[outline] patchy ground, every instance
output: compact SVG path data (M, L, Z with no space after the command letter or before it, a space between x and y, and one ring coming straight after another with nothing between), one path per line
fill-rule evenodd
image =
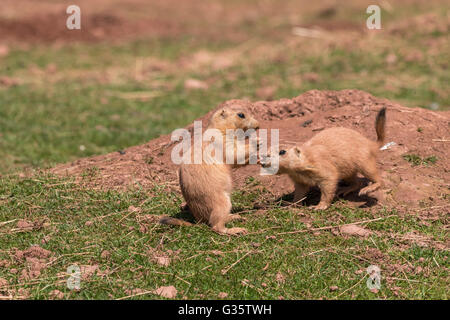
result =
M2 41L14 43L35 43L59 44L75 42L122 41L145 37L173 37L202 36L210 39L235 40L244 40L248 38L248 29L261 22L269 24L264 28L267 36L267 27L276 27L292 22L298 21L298 16L288 14L301 9L303 13L312 12L315 16L330 8L312 4L307 1L286 1L281 5L276 1L268 1L263 4L234 1L213 2L209 3L199 0L190 1L185 3L174 0L158 0L154 1L138 0L119 1L115 0L99 0L95 1L81 0L77 1L77 5L81 8L82 18L82 30L75 30L69 31L66 27L66 19L70 15L66 14L67 3L58 3L38 2L30 0L7 0L2 5L2 12L0 16L0 36ZM328 28L332 27L355 28L354 24L344 22L337 24L328 24ZM224 33L224 28L234 31ZM22 10L17 10L19 3ZM270 15L270 21L266 21Z
M0 300L7 299L354 299L448 299L450 285L448 221L449 198L448 155L450 93L448 72L450 19L447 0L426 1L422 0L382 1L382 30L366 30L366 9L372 0L325 1L289 0L284 1L200 0L78 0L82 13L82 31L70 31L65 28L66 6L62 1L2 0L0 15ZM318 191L312 191L305 207L295 207L289 202L293 184L285 177L260 177L256 165L234 171L233 210L247 219L230 225L248 228L249 234L230 238L213 233L206 225L177 228L156 223L164 215L193 218L179 210L183 201L177 185L176 167L170 162L170 132L199 118L206 121L213 107L231 99L247 99L265 128L279 128L283 144L301 143L325 127L349 126L374 139L374 116L381 106L388 106L387 141L397 144L379 154L386 187L372 198L359 199L355 194L335 201L329 210L314 212L307 207L318 200ZM367 269L372 264L381 268L382 289L370 290L366 287ZM68 268L79 265L82 274L81 291L67 288Z
M167 135L144 144L106 155L83 159L56 167L47 172L26 176L2 178L0 186L0 242L0 299L146 299L150 298L193 299L448 299L448 265L448 148L441 146L448 143L448 113L406 108L358 90L328 91L312 90L295 98L272 101L246 102L261 121L263 128L280 128L281 143L290 144L303 141L324 128L339 125L354 128L374 140L374 117L381 106L387 107L387 141L397 144L379 153L386 186L377 194L378 202L373 198L360 199L354 195L338 200L328 210L316 211L290 205L288 194L293 184L285 177L259 177L257 165L233 171L237 189L232 194L233 210L245 217L247 221L232 223L249 229L246 235L230 237L215 234L205 225L190 227L171 227L157 223L163 214L191 219L188 214L179 212L182 198L178 190L176 167L170 161L171 143ZM368 267L375 265L381 269L382 285L380 290L369 290L366 285ZM71 266L79 266L81 273L81 290L71 290L66 284ZM317 192L312 192L309 204L317 200ZM205 122L211 112L200 119Z
M236 101L247 105L261 122L261 128L279 129L281 145L302 144L319 131L334 126L353 128L371 139L375 139L374 118L379 109L383 106L387 107L387 123L386 142L395 142L388 149L380 151L379 160L385 185L378 195L380 205L403 210L419 209L425 212L448 210L448 201L450 184L449 163L450 149L448 148L450 119L449 112L435 112L418 108L407 108L384 99L376 98L364 92L355 90L331 91L322 91L312 90L292 99L283 99L275 101L260 101L256 102ZM124 189L138 186L151 187L155 185L166 185L169 189L178 191L177 166L171 162L171 151L174 145L168 135L153 140L145 144L105 155L79 160L53 168L50 172L65 175L75 175L82 184L91 187L104 189ZM259 176L259 167L254 165L234 170L234 178L237 188L244 186L248 176L254 177L274 195L273 200L293 191L293 186L287 177ZM347 200L355 205L374 204L373 199L360 199L349 194ZM410 157L421 159L431 159L433 161L414 163ZM212 111L200 119L205 125Z

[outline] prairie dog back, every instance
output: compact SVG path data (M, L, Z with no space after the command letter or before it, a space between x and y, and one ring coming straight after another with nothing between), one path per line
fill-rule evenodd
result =
M354 130L342 127L336 127L327 129L314 136L301 147L304 149L315 149L325 148L327 149L320 152L322 157L329 157L331 162L334 163L339 173L339 179L345 179L359 171L361 164L368 161L372 158L376 158L378 151L378 145L377 143L366 138L356 131ZM320 159L316 159L316 161L320 161Z
M340 192L345 195L360 188L359 182L356 178L358 173L370 180L372 184L360 190L358 195L364 195L372 192L381 187L382 181L377 169L376 159L378 151L385 138L385 107L378 112L375 122L375 128L377 135L377 141L369 140L355 130L339 127L327 129L316 135L300 147L295 146L286 150L281 150L279 154L279 174L287 173L295 183L294 202L298 202L305 197L311 186L318 186L321 190L321 199L319 205L315 206L316 209L327 209L334 198L339 180L344 180L350 185ZM266 166L270 163L265 162L262 166Z

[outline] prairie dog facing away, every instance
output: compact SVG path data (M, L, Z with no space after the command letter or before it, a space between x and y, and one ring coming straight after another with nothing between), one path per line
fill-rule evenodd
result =
M230 198L232 187L231 167L238 165L226 164L226 154L232 150L236 158L236 145L234 137L231 143L223 143L223 161L218 162L208 158L203 158L201 164L193 164L181 163L179 171L179 180L181 191L189 209L197 222L203 222L209 224L212 229L217 232L223 234L234 234L245 233L247 229L241 228L228 228L224 225L231 220L242 219L242 217L236 214L231 214L231 202ZM258 129L259 124L246 107L242 106L242 102L238 103L234 99L223 104L211 117L208 124L207 129L217 129L225 141L227 134L227 129L240 129L244 130L253 129ZM178 219L169 217L165 217L160 220L160 223L176 225L192 225L191 223ZM245 161L244 165L249 163L250 150L248 144L245 147ZM209 146L212 142L203 144L202 151Z
M300 147L296 146L279 152L279 169L277 174L287 173L295 184L294 203L303 199L312 186L318 186L321 191L320 203L312 208L322 210L329 207L335 195L339 180L343 180L350 184L338 193L344 195L357 190L361 187L357 178L358 172L368 179L373 183L359 191L360 196L373 192L381 187L382 181L377 169L376 159L379 149L382 145L385 137L386 108L382 108L376 116L375 127L377 135L377 141L371 141L354 130L341 127L329 128L316 135ZM268 162L262 162L263 167L268 165Z

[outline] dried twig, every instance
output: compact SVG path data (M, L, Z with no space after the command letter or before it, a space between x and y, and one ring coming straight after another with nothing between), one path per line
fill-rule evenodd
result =
M309 29L300 27L296 27L292 29L292 34L293 34L297 36L313 38L323 38L325 37L324 33L318 30L313 29Z
M138 293L126 296L119 298L115 299L117 300L120 300L127 299L132 297L144 295L149 294L154 294L154 290L152 290L148 291L140 292Z
M359 280L356 284L349 288L348 288L335 297L334 298L336 299L348 291L352 289L362 282L365 278L366 278L367 274Z
M224 269L221 271L222 275L224 275L232 268L246 257L252 253L254 252L252 251L250 251L248 252L232 264L228 267Z
M8 296L0 296L0 300L23 300L27 298L26 296L16 296L10 295Z
M15 221L18 219L14 219L12 220L11 220L3 222L0 223L0 226L2 226Z
M277 235L290 234L301 233L308 232L312 232L321 230L325 230L337 228L349 225L354 225L372 222L381 220L389 218L394 216L396 215L389 215L389 216L373 219L356 222L349 223L335 226L331 226L315 228L303 230L299 230L287 232L278 233Z

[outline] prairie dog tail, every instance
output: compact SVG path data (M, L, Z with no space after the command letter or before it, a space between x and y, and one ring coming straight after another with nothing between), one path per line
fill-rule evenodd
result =
M171 217L164 217L160 219L159 223L162 224L172 225L183 226L192 226L193 224L189 222L179 219Z
M377 142L379 146L382 146L384 142L385 138L385 133L386 113L386 109L384 106L378 113L376 117L375 126L376 131L377 135Z

